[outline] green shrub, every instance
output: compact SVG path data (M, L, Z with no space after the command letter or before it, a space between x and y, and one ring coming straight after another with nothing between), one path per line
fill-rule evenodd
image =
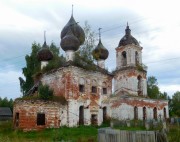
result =
M39 97L41 99L45 100L49 100L53 98L53 90L50 89L48 85L40 85L38 89Z

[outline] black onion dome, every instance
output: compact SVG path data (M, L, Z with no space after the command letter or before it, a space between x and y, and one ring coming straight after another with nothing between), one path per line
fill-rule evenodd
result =
M94 50L93 51L93 55L94 59L98 60L101 59L106 60L107 59L109 54L108 50L104 47L101 41L101 39L100 39L98 44Z
M119 45L118 47L123 46L130 44L134 44L139 46L139 44L137 40L131 35L131 29L130 31L128 24L125 30L125 36L122 36L124 37L120 40Z
M60 44L62 49L65 51L70 50L77 51L80 45L80 43L77 37L75 36L74 35L71 30L70 28L64 37L63 37Z
M47 47L46 40L43 45L41 50L38 52L37 56L39 61L48 61L53 59L53 55L51 51L50 52L48 45Z
M74 19L73 14L70 19L61 32L61 38L62 40L64 36L65 36L69 29L71 29L71 30L75 37L76 36L77 37L80 43L81 46L85 40L85 35L84 31L77 23Z

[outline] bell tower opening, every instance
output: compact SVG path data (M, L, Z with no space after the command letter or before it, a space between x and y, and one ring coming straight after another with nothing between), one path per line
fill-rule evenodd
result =
M136 78L138 79L137 89L138 93L138 96L141 96L143 92L142 91L142 77L140 75Z
M135 53L135 64L138 65L139 65L139 55L137 51Z
M126 66L127 64L127 56L126 51L123 51L122 54L122 66Z

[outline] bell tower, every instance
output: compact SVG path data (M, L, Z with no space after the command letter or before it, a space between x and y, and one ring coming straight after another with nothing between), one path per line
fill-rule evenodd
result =
M143 49L139 44L137 40L131 35L131 31L128 24L127 25L125 30L125 34L120 41L118 46L116 49L116 68L114 80L115 80L115 94L126 94L138 96L147 96L147 81L146 76L147 72L147 68L146 66L142 64L142 49Z

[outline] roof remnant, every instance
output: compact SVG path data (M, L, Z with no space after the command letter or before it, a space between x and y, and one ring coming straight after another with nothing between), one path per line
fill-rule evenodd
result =
M12 116L12 112L9 107L0 107L0 116Z

